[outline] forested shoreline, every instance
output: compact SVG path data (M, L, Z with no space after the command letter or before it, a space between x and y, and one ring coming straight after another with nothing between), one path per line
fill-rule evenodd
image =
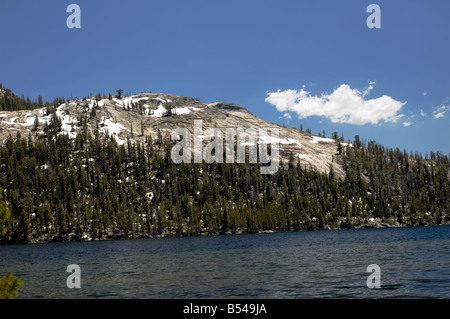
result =
M298 158L293 157L273 175L261 175L258 164L174 164L169 155L173 141L146 136L143 143L129 141L119 146L114 138L104 137L96 130L92 135L85 122L80 120L81 132L73 139L61 133L57 123L46 127L45 133L37 137L33 136L10 135L5 144L0 147L0 186L4 189L3 196L11 213L4 225L6 231L0 238L2 244L146 237L263 232L268 231L294 231L392 226L413 226L449 224L448 210L450 202L449 162L447 154L433 153L424 157L420 154L409 154L398 149L388 149L374 142L363 143L357 136L351 145L339 146L335 159L344 167L345 178L336 177L332 169L327 173L320 173Z

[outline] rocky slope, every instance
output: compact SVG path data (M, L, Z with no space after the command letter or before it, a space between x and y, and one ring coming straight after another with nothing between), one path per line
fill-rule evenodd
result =
M23 111L0 112L0 142L4 143L8 136L19 132L25 137L31 132L32 136L37 136L45 133L46 126L52 125L54 118L52 113L59 117L61 124L61 134L67 134L71 137L75 138L84 121L92 131L97 127L101 135L112 135L120 145L128 141L143 141L147 135L156 139L159 131L163 137L169 138L173 130L178 127L185 127L193 134L194 120L202 120L203 131L209 128L220 128L225 136L225 128L266 128L279 128L280 153L284 162L292 155L295 159L299 158L302 164L323 172L328 172L331 164L337 177L344 174L337 153L337 142L332 139L318 136L265 121L251 113L243 107L230 103L221 102L208 104L202 103L198 100L190 97L151 93L142 93L136 95L119 98L115 97L100 97L75 100L59 105L55 110L45 108Z

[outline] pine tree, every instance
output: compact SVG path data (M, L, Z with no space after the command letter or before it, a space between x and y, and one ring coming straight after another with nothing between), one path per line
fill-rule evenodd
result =
M4 189L0 188L0 236L4 236L6 234L8 227L8 223L10 219L11 213L6 202L7 201L2 200L3 196L3 190Z
M19 289L23 284L22 280L9 273L8 273L1 279L0 280L0 299L12 299L18 296L18 291Z
M35 117L34 126L33 130L36 131L38 130L39 126L39 119L37 114Z
M342 152L343 148L342 150L342 145L340 140L338 140L338 145L337 147L338 155L342 155Z
M173 108L171 103L169 102L167 102L165 106L166 110L165 116L172 116L173 114Z
M31 234L32 230L30 226L31 220L30 222L31 215L33 211L33 200L30 194L19 201L18 235L19 242L28 243L31 239Z

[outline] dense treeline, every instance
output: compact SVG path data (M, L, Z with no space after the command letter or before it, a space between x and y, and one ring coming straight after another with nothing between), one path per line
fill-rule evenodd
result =
M11 136L0 149L0 186L4 187L4 198L8 202L11 216L6 223L6 233L0 237L0 242L19 243L54 240L71 240L168 235L188 235L249 232L270 230L287 231L362 227L374 221L386 225L432 225L449 223L448 211L450 198L449 165L448 156L433 152L429 158L385 148L373 142L366 145L356 138L352 146L339 146L340 155L335 156L345 169L345 178L337 178L332 170L327 174L320 173L293 158L274 175L262 175L256 164L174 164L169 156L172 141L147 137L144 142L117 144L114 138L102 137L97 131L92 135L85 122L76 138L70 139L59 131L58 125L50 125L39 138Z
M28 97L23 96L25 95L18 96L13 93L10 89L4 88L0 82L0 111L8 111L29 110L36 109L34 108L48 107L52 105L58 105L64 102L66 100L63 98L55 98L53 103L48 102L44 102L42 96L39 96L37 101L33 101Z
M396 218L400 223L408 225L424 225L448 223L448 210L450 202L450 169L449 156L432 152L424 158L418 153L408 155L406 151L401 151L397 149L388 149L372 141L366 145L361 143L358 136L356 136L354 146L346 148L345 155L342 160L346 176L347 187L358 191L361 199L359 204L354 205L356 211L364 213L369 212L373 217L388 218Z

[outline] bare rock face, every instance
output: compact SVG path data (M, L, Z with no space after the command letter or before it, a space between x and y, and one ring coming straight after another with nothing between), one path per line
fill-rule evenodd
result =
M23 136L45 134L44 128L52 124L52 120L55 115L61 119L61 125L60 134L66 134L70 137L75 138L83 123L87 124L92 133L97 127L101 135L114 137L119 145L129 140L132 142L145 140L146 136L150 136L155 140L159 134L169 139L174 129L181 127L186 128L193 134L194 120L201 120L203 129L214 128L220 129L225 137L226 128L259 129L266 129L277 128L279 132L280 154L283 162L287 162L292 157L296 163L298 159L302 165L323 172L329 172L331 166L337 176L343 176L343 170L337 152L337 143L334 139L321 137L292 128L282 126L262 120L242 107L232 103L219 102L207 104L202 103L197 99L189 97L155 93L143 93L135 95L123 97L119 99L115 97L104 97L100 99L88 98L81 100L74 100L60 105L54 110L49 110L45 108L23 111L0 112L0 142L4 143L10 134L14 136L18 131Z

